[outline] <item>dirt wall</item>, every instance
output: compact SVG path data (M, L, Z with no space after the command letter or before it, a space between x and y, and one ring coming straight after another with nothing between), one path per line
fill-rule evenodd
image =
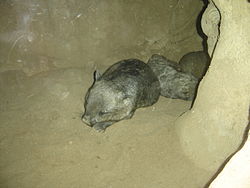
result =
M23 70L26 74L30 75L58 68L93 66L93 68L110 65L121 59L128 58L139 58L146 61L153 53L160 53L174 60L179 60L184 53L191 51L202 49L201 43L202 39L197 33L196 26L196 19L203 6L203 2L190 0L186 1L179 1L175 0L165 1L141 0L131 1L91 0L79 1L75 0L71 1L61 0L50 1L28 0L21 1L15 0L6 0L0 2L1 10L1 28L0 39L2 48L0 49L1 61L1 71L13 69Z
M186 153L199 167L214 170L218 169L225 159L236 150L242 142L245 129L248 123L248 112L250 97L250 71L249 60L250 54L249 47L250 39L249 34L250 30L249 25L250 4L246 1L221 1L213 0L221 15L220 28L219 27L220 35L214 51L212 61L208 71L201 83L198 90L198 95L195 101L192 109L178 120L178 129L183 148Z

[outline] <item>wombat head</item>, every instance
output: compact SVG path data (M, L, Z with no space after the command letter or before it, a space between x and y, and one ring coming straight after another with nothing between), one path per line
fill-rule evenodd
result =
M120 120L125 119L131 118L135 110L134 107L134 101L131 97L126 95L126 94L110 81L105 80L100 78L102 77L97 73L95 73L95 81L91 88L88 91L85 97L85 101L84 108L85 106L85 111L82 117L82 121L88 125L98 130L103 131L107 127Z

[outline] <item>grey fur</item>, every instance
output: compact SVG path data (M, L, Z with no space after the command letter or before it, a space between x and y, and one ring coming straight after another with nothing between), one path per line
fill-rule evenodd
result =
M94 83L89 89L86 95L85 100L85 111L82 117L83 122L99 131L103 131L109 126L118 121L131 118L137 108L149 106L155 103L158 99L160 95L160 84L156 76L149 66L143 62L139 60L135 59L130 59L126 60L123 60L116 63L107 69L102 76L96 76L96 79ZM96 75L98 75L96 71Z
M200 80L202 79L202 78L205 74L208 68L210 62L210 58L208 54L203 51L198 51L194 52L191 52L184 55L179 62L180 68L181 66L181 71L187 73L191 74Z
M193 76L193 75L181 72L180 70L180 66L176 63L167 59L163 56L155 54L149 59L148 64L151 68L160 81L161 91L161 95L168 98L178 99L189 100L193 100L195 95L196 89L198 83L198 79Z

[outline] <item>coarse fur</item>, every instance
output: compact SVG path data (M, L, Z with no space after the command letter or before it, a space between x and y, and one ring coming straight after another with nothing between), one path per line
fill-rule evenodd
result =
M156 54L154 54L149 60L147 64L149 65L159 80L161 88L161 95L168 98L178 99L189 100L193 100L196 92L196 88L198 84L198 79L196 78L192 75L188 73L184 73L180 71L180 67L177 63L170 60L169 60L163 56Z
M137 59L128 59L117 62L106 70L103 75L99 74L96 70L95 75L95 80L93 84L89 89L86 95L84 107L85 107L85 111L82 117L83 122L99 131L103 131L109 126L118 121L131 118L137 108L149 106L153 104L158 100L160 93L160 84L157 77L148 65L141 61Z

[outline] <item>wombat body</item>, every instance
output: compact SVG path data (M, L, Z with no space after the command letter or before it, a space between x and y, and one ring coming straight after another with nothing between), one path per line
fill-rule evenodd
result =
M196 88L199 80L192 75L187 73L180 72L180 66L176 63L167 59L163 56L155 54L149 59L149 60L147 64L149 65L155 74L157 76L160 83L161 89L161 95L168 98L178 99L189 100L193 100L194 97L196 92Z
M85 111L82 117L83 122L99 131L103 131L109 126L118 121L131 118L137 108L149 106L153 104L158 100L160 93L160 84L157 77L148 65L141 61L136 59L129 59L127 60L119 61L110 67L105 71L103 75L95 74L95 82L88 91L85 98Z
M208 54L203 51L197 51L195 52L190 52L183 56L179 62L180 67L182 72L189 73L191 74L200 80L202 79L202 78L205 74L208 68L210 62L210 58Z

